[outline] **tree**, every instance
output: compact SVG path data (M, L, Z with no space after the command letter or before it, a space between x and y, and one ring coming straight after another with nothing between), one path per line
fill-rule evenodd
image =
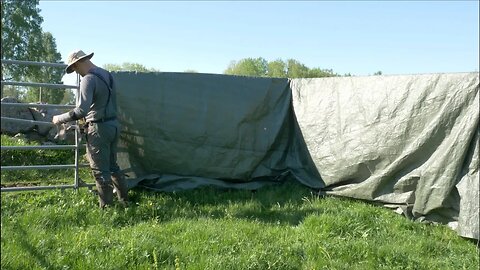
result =
M39 2L38 0L25 1L5 0L1 0L1 30L2 34L1 55L1 59L8 59L44 62L60 62L61 56L57 50L55 40L50 33L42 31L41 26L43 19L40 15L40 10L37 6ZM64 71L58 68L24 65L2 64L2 80L27 81L33 82L56 83L60 83ZM65 91L56 89L42 89L42 101L49 103L59 103L63 98ZM27 101L39 101L40 89L27 88L25 95ZM2 88L2 97L3 95L3 86ZM15 96L20 96L23 94L19 94Z
M261 77L267 76L268 66L268 62L264 58L258 57L260 58L249 58L243 59L238 62L232 61L229 66L223 73L233 75L254 76Z
M278 59L274 61L268 63L268 71L267 73L268 77L272 77L285 78L287 74L286 63L280 59Z
M382 75L382 71L378 71L373 74L374 75Z
M156 72L160 71L153 68L148 68L141 64L128 62L125 62L121 64L104 64L103 68L110 71L128 71L147 72Z
M334 77L339 75L337 74L335 74L332 69L327 69L313 68L308 71L307 78L313 78L330 77Z
M35 52L41 47L39 43L42 35L41 25L43 18L39 15L40 9L37 8L38 0L27 1L1 0L1 30L2 34L1 59L30 60ZM9 79L20 80L27 75L33 70L35 70L35 66L2 65L2 76Z
M31 88L31 87L27 90L26 97L26 101L33 102L39 101L52 104L58 104L63 100L66 93L65 89L53 89ZM42 46L37 56L32 60L36 61L51 62L55 63L61 61L61 54L57 52L55 39L53 38L52 34L48 32L43 32L41 41ZM36 82L51 83L60 84L64 72L63 69L51 67L39 67L39 69L33 70L30 76Z
M75 94L73 90L68 89L68 90L65 91L65 94L61 102L61 104L64 104L75 105Z
M7 86L3 86L3 93L5 97L10 97L14 98L18 100L23 100L25 95L24 91L19 91L17 88L17 86L5 85Z
M187 73L198 73L198 71L192 69L188 69L183 72Z
M287 74L288 78L306 78L308 77L309 69L308 67L301 63L296 60L292 59L288 59L287 62Z
M312 78L325 77L340 76L329 69L312 68L312 70L298 61L293 59L289 59L286 61L279 59L269 62L262 58L247 58L239 61L238 62L232 61L229 66L224 72L224 74L249 76L287 78Z

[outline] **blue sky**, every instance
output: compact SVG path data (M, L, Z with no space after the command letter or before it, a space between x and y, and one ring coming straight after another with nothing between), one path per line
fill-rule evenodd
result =
M43 19L42 30L51 32L56 39L57 47L64 60L73 49L83 49L86 53L95 52L93 62L100 66L109 63L120 64L124 62L138 63L167 72L181 72L189 70L205 73L223 73L231 61L249 57L262 57L269 61L277 59L295 59L311 68L316 67L330 69L339 74L368 75L380 70L385 74L405 74L479 71L479 5L478 1L316 1L49 1L41 0L39 6Z

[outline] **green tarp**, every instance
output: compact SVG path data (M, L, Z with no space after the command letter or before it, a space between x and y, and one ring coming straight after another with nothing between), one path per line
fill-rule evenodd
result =
M323 190L330 194L380 202L393 207L414 218L445 222L456 225L460 235L478 239L479 183L478 165L479 101L479 75L475 73L294 79L256 78L210 74L117 72L119 118L122 125L120 165L129 176L131 185L166 191L195 188L206 184L229 188L254 189L293 178L310 187Z
M294 177L306 185L319 188L323 187L315 167L309 158L305 145L299 140L298 131L291 104L291 93L288 79L254 78L204 74L168 73L115 73L118 86L117 96L120 120L123 128L121 146L122 151L119 155L120 165L125 172L138 181L143 180L140 185L155 189L168 191L193 188L203 185L215 185L234 188L256 189L262 185L282 181L287 177Z
M479 235L479 175L478 171L479 95L479 73L454 74L354 77L292 80L293 102L297 119L310 154L330 194L350 197L400 206L404 213L418 219L447 222L457 225L460 235L478 239Z

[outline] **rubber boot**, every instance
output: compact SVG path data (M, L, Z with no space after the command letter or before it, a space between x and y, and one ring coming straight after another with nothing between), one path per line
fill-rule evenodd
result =
M116 191L119 202L125 207L129 206L128 205L128 188L126 180L124 176L121 172L116 172L118 173L112 173L112 181Z
M100 208L104 209L107 205L112 205L113 203L113 191L112 182L107 180L107 181L102 177L97 177L96 180L96 185L98 193L99 199L99 204Z

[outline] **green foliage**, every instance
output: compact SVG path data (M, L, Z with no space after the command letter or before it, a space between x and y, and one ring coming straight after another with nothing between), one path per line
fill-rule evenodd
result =
M156 72L160 71L153 68L148 68L141 64L128 62L125 62L120 65L116 64L104 64L103 68L109 71L128 71L147 72Z
M40 9L37 8L39 0L27 1L1 0L1 14L2 12L1 23L2 41L1 48L1 58L6 59L29 60L35 52L41 49L42 32L41 25L43 18L39 15ZM26 67L22 67L14 65L9 65L2 68L2 73L4 77L18 80L31 74L36 68L32 66Z
M62 104L66 104L75 105L75 95L74 90L67 89L66 91L65 89L65 93L61 102L59 103Z
M309 73L309 68L304 65L296 60L292 59L288 59L287 62L287 77L292 78L304 78L308 77Z
M332 71L334 70L328 69L313 68L308 70L307 77L305 78L316 78L329 77L340 76Z
M84 189L77 191L54 191L2 194L1 213L1 269L8 269L478 269L478 251L474 244L464 240L444 226L415 223L389 210L358 201L333 197L319 198L308 189L295 182L287 182L253 192L242 190L224 190L207 188L171 193L150 192L138 189L129 192L134 204L126 209L116 206L102 211L97 206L97 198Z
M34 88L30 87L27 91L26 96L26 102L36 102L38 101L53 104L60 104L64 97L67 91L64 89L50 89ZM48 62L61 62L61 54L57 52L56 43L52 35L48 32L42 34L42 48L37 57L33 57L31 61ZM39 67L29 79L36 82L49 83L54 83L58 84L62 83L61 79L64 73L64 70L60 68L48 67Z
M290 78L313 78L339 76L330 69L309 68L295 59L289 59L286 61L279 59L269 62L260 57L261 58L246 58L239 61L232 61L229 66L224 72L225 74L234 75L265 77Z
M280 59L278 59L268 63L268 69L267 76L270 77L284 78L287 77L287 70L286 63Z
M260 58L249 58L243 59L238 62L233 61L225 71L225 74L235 75L252 76L258 76L263 77L268 74L268 62L264 58L258 57Z
M23 1L5 0L1 1L2 9L1 29L2 33L1 58L5 59L24 60L42 62L52 62L56 63L61 61L61 55L57 50L55 40L50 32L42 32L41 25L43 19L40 15L40 9L37 8L39 1ZM35 66L24 65L2 64L2 80L27 81L32 82L55 83L61 83L61 79L63 74L63 70L59 68ZM45 103L59 104L64 97L65 90L61 89L41 89L29 87L25 89L9 88L7 93L11 96L24 98L28 102L36 102L41 101ZM2 87L2 97L5 95Z
M198 73L198 71L192 69L188 69L183 72L187 73Z
M10 97L15 98L18 100L24 100L25 93L26 92L18 89L18 86L13 86L7 85L2 87L2 97Z

